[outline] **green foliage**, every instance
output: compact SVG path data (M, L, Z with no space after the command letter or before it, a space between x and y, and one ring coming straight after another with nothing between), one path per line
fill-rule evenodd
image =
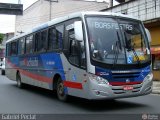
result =
M2 43L4 36L4 35L0 33L0 45Z

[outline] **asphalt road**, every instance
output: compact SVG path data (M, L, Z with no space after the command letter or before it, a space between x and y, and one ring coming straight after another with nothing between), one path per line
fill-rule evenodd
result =
M76 114L98 113L121 114L132 114L136 113L140 114L145 113L160 113L160 96L156 95L151 95L143 96L132 98L119 99L114 101L105 100L101 101L90 101L78 98L72 97L71 96L71 101L67 103L64 103L58 100L56 96L53 92L47 90L34 87L30 86L26 86L24 89L20 89L16 87L16 82L10 80L4 76L0 76L0 113L23 113L28 114L32 113L37 114Z

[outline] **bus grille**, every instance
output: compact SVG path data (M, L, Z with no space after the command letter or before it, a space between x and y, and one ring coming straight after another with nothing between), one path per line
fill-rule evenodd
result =
M116 72L112 72L112 75L113 79L119 79L128 78L132 78L139 77L140 73L141 72L121 72L123 73Z
M142 86L142 82L141 84L131 85L133 86L133 90L129 90L127 91L123 89L123 86L112 86L112 91L113 89L114 94L118 94L131 93L135 93L139 92Z

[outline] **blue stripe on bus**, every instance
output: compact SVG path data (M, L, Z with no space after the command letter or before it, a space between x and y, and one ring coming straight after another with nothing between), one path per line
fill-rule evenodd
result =
M137 72L129 74L122 74L124 75L120 74L113 74L111 70L106 69L98 67L95 68L96 73L97 75L102 77L103 78L108 80L108 82L126 82L126 79L129 79L131 83L132 82L143 82L144 78L150 73L150 66L147 66L147 67L140 69L137 70L139 71L137 74ZM128 71L135 71L135 69L131 70ZM116 71L118 71L117 69Z
M51 52L53 53L49 52L51 53L47 53L36 55L28 55L20 57L8 57L8 61L10 61L10 62L13 66L17 66L14 68L18 68L17 67L23 70L29 70L29 72L35 75L43 76L48 78L53 79L53 77L55 74L59 74L61 77L61 78L63 81L66 80L65 74L62 63L60 56L60 54L59 53L55 53ZM53 85L51 84L49 84L49 86L51 89ZM66 89L65 87L65 92L68 93L67 87ZM38 64L37 62L38 60Z

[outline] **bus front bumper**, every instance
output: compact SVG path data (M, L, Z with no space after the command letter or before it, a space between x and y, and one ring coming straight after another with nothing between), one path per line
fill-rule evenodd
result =
M130 86L134 89L130 90L124 90L124 86L116 86L101 84L97 84L91 80L89 81L91 82L90 87L91 88L89 94L89 98L87 99L96 99L94 100L103 99L113 99L122 98L133 97L145 95L150 94L152 91L152 84L153 74L149 75L151 76L145 78L143 82L141 84L129 85L126 86Z

